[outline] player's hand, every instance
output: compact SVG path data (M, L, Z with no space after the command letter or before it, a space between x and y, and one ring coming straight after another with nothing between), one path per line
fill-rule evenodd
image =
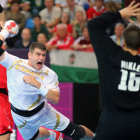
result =
M134 23L130 18L133 16L137 16L140 15L140 8L139 7L140 3L135 4L134 5L135 1L132 1L129 6L119 11L122 17L123 18L127 19L129 22Z
M23 81L27 84L31 84L30 85L35 87L39 89L41 85L41 83L37 81L35 77L31 75L30 76L26 75L23 77Z

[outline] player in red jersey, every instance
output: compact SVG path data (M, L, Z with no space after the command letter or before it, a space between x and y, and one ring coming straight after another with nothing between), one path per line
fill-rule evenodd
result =
M8 100L8 94L7 83L6 68L1 65L0 66L0 140L9 140L10 136L10 133L12 133L13 121L12 117L11 112L10 104ZM6 20L4 13L5 12L1 12L0 15L0 25L3 26L3 25Z
M10 133L14 132L12 130L13 124L13 120L11 115L11 111L10 104L8 100L8 94L7 83L6 68L1 65L0 66L0 140L8 140L10 137Z

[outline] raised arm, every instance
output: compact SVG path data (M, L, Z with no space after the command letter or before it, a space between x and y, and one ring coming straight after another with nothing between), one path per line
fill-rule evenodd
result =
M95 52L98 58L99 55L106 55L106 56L111 53L112 53L113 49L115 50L118 46L114 43L106 33L105 31L107 27L113 23L115 23L118 19L123 18L129 19L132 16L136 16L140 10L139 8L136 8L140 5L138 4L134 5L135 1L133 1L129 6L123 9L118 12L110 12L102 14L102 15L92 19L93 20L88 21L88 29L90 37L91 42L94 47Z
M5 56L4 50L1 48L3 44L3 42L9 34L9 32L4 30L1 32L0 33L0 60L1 62L4 58L4 54ZM4 24L6 20L6 19L2 6L0 4L0 25L2 28Z

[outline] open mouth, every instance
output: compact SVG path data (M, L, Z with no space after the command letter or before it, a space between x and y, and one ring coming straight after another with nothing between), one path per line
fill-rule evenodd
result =
M43 63L44 62L38 62L37 65L39 67L41 67Z

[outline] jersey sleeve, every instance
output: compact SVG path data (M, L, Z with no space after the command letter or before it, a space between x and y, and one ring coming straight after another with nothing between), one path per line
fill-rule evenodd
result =
M1 62L0 60L0 64L7 68L7 70L11 67L12 67L14 61L20 60L19 59L19 58L13 55L12 55L5 51L5 56L3 60Z
M59 91L60 92L59 86L57 85L59 85L58 76L56 74L55 72L54 74L49 83L50 84L48 84L45 86L51 90L55 91Z

